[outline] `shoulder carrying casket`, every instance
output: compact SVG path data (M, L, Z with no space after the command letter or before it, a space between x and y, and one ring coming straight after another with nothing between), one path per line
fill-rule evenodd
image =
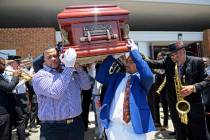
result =
M78 59L81 63L89 63L93 61L102 59L110 54L122 53L128 51L126 44L126 40L128 37L129 30L128 21L128 14L129 14L128 10L122 9L114 5L82 5L78 6L70 6L64 9L64 11L58 14L57 17L59 25L64 46L64 50L70 47L75 49L77 53Z

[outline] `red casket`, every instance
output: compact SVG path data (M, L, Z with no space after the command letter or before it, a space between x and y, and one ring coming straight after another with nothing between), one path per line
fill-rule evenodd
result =
M64 11L58 14L57 17L59 25L64 46L64 50L70 47L75 49L77 53L78 59L79 61L83 61L83 63L88 63L96 60L101 59L109 54L123 53L128 51L126 44L126 40L128 37L129 28L128 23L128 17L129 11L121 8L120 8L115 5L81 5L77 6L70 6L64 9Z

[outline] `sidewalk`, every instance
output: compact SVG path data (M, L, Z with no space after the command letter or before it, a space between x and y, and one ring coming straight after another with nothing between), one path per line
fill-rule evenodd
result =
M169 118L169 128L165 131L155 131L147 134L147 140L175 140L175 138L174 137L169 135L168 133L173 132L174 129L173 128L172 122ZM89 119L90 123L88 127L89 127L88 130L85 134L85 140L97 140L95 136L95 119L94 112L90 112L89 117ZM29 137L30 140L39 140L39 137L40 131L37 133L31 133L31 135ZM161 122L163 117L161 114ZM14 138L11 140L16 140L16 138ZM119 140L120 140L120 136L119 135ZM162 115L162 111L161 109L161 113ZM15 132L14 130L13 132Z

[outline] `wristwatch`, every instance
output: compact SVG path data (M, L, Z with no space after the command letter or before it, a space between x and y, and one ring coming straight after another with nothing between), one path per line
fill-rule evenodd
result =
M196 93L196 88L194 84L193 87L193 93Z

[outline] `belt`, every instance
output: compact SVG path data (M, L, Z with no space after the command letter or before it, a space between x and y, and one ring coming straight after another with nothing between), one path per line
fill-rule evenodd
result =
M55 124L57 123L58 124L70 124L79 119L80 117L80 115L73 118L69 118L64 120L51 120L41 121L41 123Z

